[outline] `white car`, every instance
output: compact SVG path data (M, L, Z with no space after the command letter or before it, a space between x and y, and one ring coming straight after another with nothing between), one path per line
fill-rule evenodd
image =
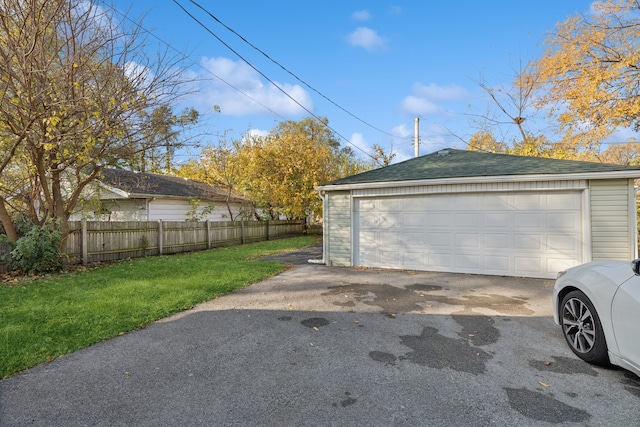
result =
M630 263L623 261L595 261L574 267L559 273L555 285L553 295L554 318L556 323L561 326L564 336L572 351L580 358L591 363L601 365L613 364L631 371L640 376L640 259Z

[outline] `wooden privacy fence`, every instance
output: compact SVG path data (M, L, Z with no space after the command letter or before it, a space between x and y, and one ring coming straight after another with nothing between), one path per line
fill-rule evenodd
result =
M271 220L267 221L171 222L167 221L145 222L136 221L126 222L83 221L69 222L71 232L67 239L65 252L71 264L113 261L130 258L186 252L250 243L284 237L303 234L305 227L305 221ZM0 248L0 250L8 251L8 247ZM0 264L0 271L4 266Z

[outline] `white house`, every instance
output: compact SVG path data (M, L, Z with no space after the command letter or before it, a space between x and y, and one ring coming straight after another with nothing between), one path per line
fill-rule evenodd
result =
M98 183L97 196L101 203L88 203L78 212L71 216L71 220L79 220L83 218L108 221L183 221L196 218L200 220L225 221L251 217L254 209L251 200L226 189L183 178L146 173L139 173L123 170L105 169Z
M334 181L318 187L323 199L324 223L324 262L330 265L372 267L547 278L555 278L558 271L581 263L599 259L617 259L630 260L638 256L634 179L640 178L640 167L497 154L451 149L447 149L385 167Z

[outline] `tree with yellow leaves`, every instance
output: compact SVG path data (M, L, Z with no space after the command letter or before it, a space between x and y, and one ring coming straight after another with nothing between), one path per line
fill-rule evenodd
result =
M100 176L102 168L115 165L137 156L142 147L149 148L147 141L141 142L154 122L145 118L158 107L175 103L179 74L178 61L168 57L147 57L140 25L136 23L127 26L128 19L113 19L108 10L82 0L0 0L0 150L0 219L10 240L17 239L15 220L19 214L38 226L51 219L57 222L64 240L68 232L68 219L83 198L85 188ZM154 143L164 147L167 142L159 139Z
M548 107L551 115L557 117L565 132L565 141L578 149L587 149L597 153L601 142L618 128L640 127L640 25L640 2L636 0L605 0L592 2L592 14L573 16L558 25L546 41L547 51L534 65L534 80L545 93L539 100L539 107Z
M307 118L300 121L287 120L280 123L265 136L248 135L243 139L230 144L224 141L218 146L206 148L198 161L189 162L178 171L178 175L225 187L230 191L238 191L251 198L255 203L258 215L273 219L283 216L292 219L303 219L321 215L321 202L314 188L321 184L368 169L369 165L356 159L352 150L342 146L328 126L327 118Z

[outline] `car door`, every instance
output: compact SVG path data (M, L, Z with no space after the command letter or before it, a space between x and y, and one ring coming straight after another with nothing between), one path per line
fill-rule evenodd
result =
M640 364L640 276L634 276L621 285L615 295L612 304L612 320L615 335L621 357L639 367Z

